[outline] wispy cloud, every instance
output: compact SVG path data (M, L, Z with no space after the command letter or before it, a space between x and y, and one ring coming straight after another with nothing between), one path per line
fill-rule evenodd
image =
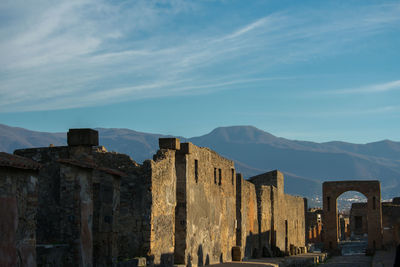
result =
M175 16L195 14L200 5L177 0L161 4L157 1L111 2L94 0L59 2L41 0L30 5L17 1L0 3L0 12L10 16L0 23L0 51L0 112L58 109L97 105L143 98L202 93L244 87L248 84L266 83L271 79L282 78L266 74L274 67L338 53L346 53L350 44L372 35L378 34L389 26L400 26L400 5L365 6L360 10L319 10L285 11L266 15L260 18L230 27L213 25L214 31L210 34L192 26L195 32L173 21ZM344 93L357 93L362 90L371 92L398 89L400 80L367 88L351 89Z
M333 90L324 92L324 94L349 95L347 94L370 94L379 93L397 90L400 90L400 80L395 80L397 81L393 81L384 83L376 84L365 86L355 88L343 89Z

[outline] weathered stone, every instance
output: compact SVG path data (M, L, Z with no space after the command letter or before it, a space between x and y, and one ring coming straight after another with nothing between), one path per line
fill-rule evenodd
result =
M183 153L188 154L192 153L193 149L194 149L195 145L189 142L187 143L183 143L181 144L181 148L180 153Z
M0 237L0 266L36 266L36 222L37 196L37 169L41 166L30 160L5 153L0 153Z
M307 204L303 198L291 196L284 193L284 178L281 172L275 171L256 176L247 181L236 172L233 161L222 157L210 149L198 147L190 143L182 143L176 138L159 139L160 150L150 159L139 165L128 156L97 147L97 132L89 129L71 129L67 140L70 147L55 147L21 150L14 152L45 164L39 175L39 189L40 193L37 231L40 242L38 252L40 256L38 263L62 266L79 265L111 266L136 263L123 260L138 257L146 257L148 265L172 266L181 264L195 266L214 264L244 258L301 253L305 243L305 212Z
M175 233L175 263L197 266L219 263L232 260L232 247L236 245L236 175L233 161L223 158L215 152L207 148L201 148L193 145L189 154L179 150L176 155L177 193L176 232Z
M67 142L69 146L98 146L98 131L91 129L86 128L88 129L70 129L67 134Z
M338 250L338 228L337 205L337 198L343 193L349 191L357 191L363 194L367 197L368 201L367 205L368 209L368 248L372 251L382 248L382 218L380 181L338 181L334 182L323 182L323 208L324 212L323 221L325 237L324 238L324 249L334 252Z
M180 150L180 140L177 138L159 138L159 145L160 149L165 149Z

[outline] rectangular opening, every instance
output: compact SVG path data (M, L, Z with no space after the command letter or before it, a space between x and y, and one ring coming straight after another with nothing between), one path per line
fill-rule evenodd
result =
M198 181L198 160L195 160L195 180L197 184Z
M288 236L288 222L289 221L285 220L285 235Z
M285 220L285 251L287 254L288 250L288 222L289 221Z
M232 167L231 171L232 177L231 176L232 181L232 185L234 185L234 173L235 175L234 170Z
M362 216L356 216L354 217L355 221L355 229L360 230L362 229Z
M222 183L222 171L223 170L219 169L219 185L223 184Z
M214 183L217 184L217 168L214 168Z

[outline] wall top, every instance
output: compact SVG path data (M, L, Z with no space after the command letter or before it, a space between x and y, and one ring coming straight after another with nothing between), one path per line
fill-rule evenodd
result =
M10 167L20 169L25 169L36 170L40 169L41 165L38 163L34 161L20 156L9 154L4 152L0 152L0 166L6 167Z

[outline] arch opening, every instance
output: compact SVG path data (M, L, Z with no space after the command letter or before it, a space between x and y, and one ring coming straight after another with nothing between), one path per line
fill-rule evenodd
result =
M340 242L353 241L352 238L359 242L364 242L369 250L379 249L382 245L382 227L381 202L380 185L379 181L338 181L334 182L323 182L323 206L324 214L323 218L324 236L324 248L337 254L341 253L341 246ZM351 211L352 206L361 208L367 216L355 218L352 226L367 229L365 235L361 234L361 238L356 239L355 236L352 237L350 218L349 219L350 233L348 229L346 237L346 220L342 219L346 213L346 209ZM343 252L346 253L351 253L351 251ZM351 191L356 191L356 193Z
M343 193L336 198L338 210L337 216L338 220L338 229L339 249L342 255L347 255L364 254L368 246L368 219L367 204L368 198L360 192L351 190Z

